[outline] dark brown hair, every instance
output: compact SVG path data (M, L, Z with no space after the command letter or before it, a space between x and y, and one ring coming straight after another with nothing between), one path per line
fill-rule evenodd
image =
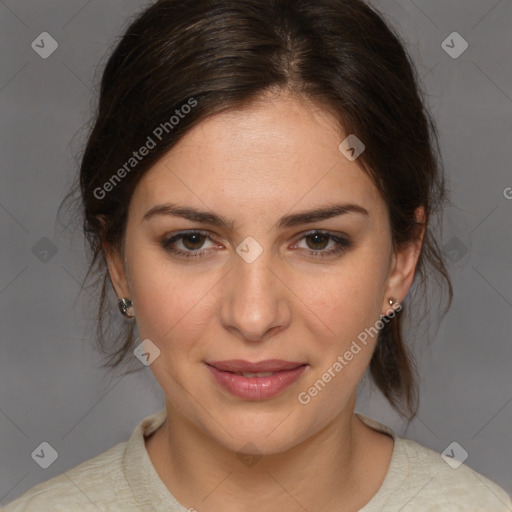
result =
M378 11L359 0L160 0L148 8L133 20L109 57L102 77L98 109L82 158L79 180L84 233L93 255L86 279L94 274L101 289L97 335L100 350L108 356L105 366L113 368L126 362L134 347L135 337L133 322L116 323L116 335L110 335L106 316L113 301L108 300L108 293L112 293L104 253L105 245L122 251L128 208L133 191L141 177L193 127L210 115L241 107L269 92L287 89L301 98L313 101L335 114L345 134L355 134L367 146L357 161L377 186L388 207L394 247L418 237L418 226L414 213L422 205L427 213L427 224L414 284L426 285L428 273L434 271L448 287L450 305L453 290L440 251L432 234L432 219L445 199L445 187L436 128L426 107L415 68L399 35ZM402 309L382 328L370 365L370 374L377 386L397 411L410 419L417 413L418 400L414 364L403 338L402 317L409 307L409 295ZM149 149L143 158L132 162L133 152L144 146Z

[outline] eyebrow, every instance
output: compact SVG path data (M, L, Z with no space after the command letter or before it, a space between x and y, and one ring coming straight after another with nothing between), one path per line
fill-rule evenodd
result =
M306 211L285 215L276 224L276 228L281 229L320 221L346 214L353 213L358 213L364 215L369 216L369 212L363 207L359 205L351 203L336 203ZM170 203L153 206L144 216L142 220L147 220L158 215L172 216L184 218L191 221L233 230L234 225L234 221L230 220L223 216L214 213L198 210L194 208L175 205Z

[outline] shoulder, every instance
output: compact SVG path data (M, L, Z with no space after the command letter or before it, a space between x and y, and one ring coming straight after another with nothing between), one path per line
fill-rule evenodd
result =
M61 512L73 510L87 511L110 510L108 504L114 502L123 502L123 496L129 489L125 479L122 464L122 460L126 442L122 442L92 458L87 460L60 474L31 488L21 496L0 509L3 512L35 512L50 511Z
M388 426L376 420L358 413L357 416L368 426L378 431L386 433L394 439L394 447L388 470L380 489L371 501L363 508L361 512L427 512L512 512L512 501L508 494L498 485L461 462L463 453L460 445L450 445L450 450L445 450L443 455L414 441L400 437Z
M512 512L512 502L508 494L498 485L472 469L467 465L458 461L456 453L452 450L443 456L439 453L411 440L400 438L394 441L398 444L397 448L403 452L401 462L405 477L401 491L409 502L412 508L405 508L404 512L411 510L424 510L428 512L466 511L477 512Z

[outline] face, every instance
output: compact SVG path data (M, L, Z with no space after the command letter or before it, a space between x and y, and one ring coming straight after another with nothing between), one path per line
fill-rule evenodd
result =
M401 301L411 285L418 246L393 252L387 207L378 191L356 161L349 161L337 148L346 135L341 134L335 119L325 110L283 93L254 103L251 107L212 116L187 133L165 157L144 175L131 198L126 231L124 261L119 255L109 256L109 269L118 296L132 298L141 340L149 339L161 352L150 367L166 395L168 405L177 415L226 447L236 451L247 442L256 445L261 453L278 453L298 444L345 414L352 414L357 385L370 361L377 337L371 329L389 309L387 300L391 295ZM247 367L223 367L221 361L252 361L281 360L293 367L270 376L236 376L229 372ZM208 216L179 216L171 207L206 212ZM343 205L326 216L297 216L315 210L332 209L334 205Z

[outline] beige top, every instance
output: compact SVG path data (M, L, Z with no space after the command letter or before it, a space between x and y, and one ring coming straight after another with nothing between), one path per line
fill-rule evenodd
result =
M149 436L166 420L166 410L164 409L140 421L128 441L123 442L59 475L33 487L20 497L2 508L2 512L122 512L138 511L151 512L181 512L194 511L179 504L161 480L150 459L142 436ZM392 429L372 419L356 413L363 422L372 428L390 434L394 440L394 447L388 471L380 489L359 512L512 512L512 501L502 488L463 464L455 469L443 460L441 455L415 442L398 437Z

